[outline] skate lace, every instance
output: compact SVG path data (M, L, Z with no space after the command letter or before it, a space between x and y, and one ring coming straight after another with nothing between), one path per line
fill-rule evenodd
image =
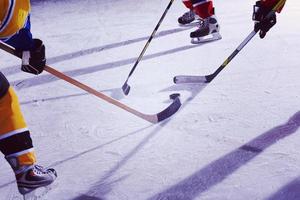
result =
M199 27L200 29L203 28L207 27L209 24L209 20L205 19L204 20L200 20L199 23Z
M42 175L47 174L47 172L42 166L38 165L34 165L33 170L34 173L38 175Z

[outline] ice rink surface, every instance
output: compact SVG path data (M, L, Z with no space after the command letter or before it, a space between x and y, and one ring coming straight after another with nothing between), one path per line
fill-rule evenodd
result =
M30 130L40 165L55 167L59 176L53 189L42 199L55 200L247 200L300 200L300 25L300 1L289 0L281 14L277 15L277 23L262 41L257 35L224 70L209 84L205 86L195 84L173 85L172 78L177 75L204 75L214 72L253 29L252 8L254 1L234 0L215 0L216 13L221 27L222 40L198 45L191 44L189 34L196 27L180 27L176 19L186 11L180 0L174 2L145 55L130 80L131 91L127 97L123 96L120 88L167 5L170 1L154 0L149 1L133 0L106 1L102 0L53 0L49 1L32 1L32 31L35 37L43 39L47 50L48 65L144 113L158 113L171 102L168 98L171 93L181 93L182 108L171 119L154 125L116 107L44 72L39 77L21 72L19 60L4 52L0 52L1 60L0 70L4 73L17 91L23 112ZM0 200L20 200L12 170L3 157L0 161Z

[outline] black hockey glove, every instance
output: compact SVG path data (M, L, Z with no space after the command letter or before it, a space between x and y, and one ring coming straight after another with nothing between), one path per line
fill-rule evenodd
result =
M30 51L23 51L22 54L22 65L21 70L25 72L31 73L37 75L41 73L42 73L46 64L45 51L45 47L43 43L40 39L33 39L33 46Z
M254 29L257 33L259 31L260 38L264 38L266 34L276 23L276 15L275 11L272 11L272 9L261 4L261 1L257 1L255 5L254 6L252 19L255 21Z

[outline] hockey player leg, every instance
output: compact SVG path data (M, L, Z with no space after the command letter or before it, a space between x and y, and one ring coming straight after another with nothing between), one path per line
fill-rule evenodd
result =
M10 87L6 93L0 100L0 125L1 123L0 132L0 151L4 154L6 159L14 171L19 192L23 195L33 191L35 189L49 185L54 181L57 175L54 169L45 169L35 164L36 160L32 142L29 131L23 118L19 105L17 97L12 87Z
M219 32L220 28L220 27L217 20L212 2L213 1L207 1L209 2L198 0L197 0L195 4L194 5L194 9L197 15L203 19L201 24L199 25L198 29L190 34L191 40L192 38L191 42L195 44L207 42L217 40L222 38Z
M215 15L212 16L207 18L203 20L203 21L202 25L201 23L198 29L190 34L191 40L192 43L195 44L207 42L221 39L222 38L219 32L220 28L220 27L215 16Z
M33 186L31 189L26 188L26 190L24 190L23 199L26 200L37 200L41 198L46 195L46 194L57 186L57 182L52 183L57 177L56 171L54 169L50 168L43 168L42 166L34 165L36 171L37 169L36 173L40 173L45 174L46 178L43 178L47 180L42 184L38 184L38 187Z
M183 0L183 4L189 9L189 11L185 12L182 16L178 18L178 22L179 24L184 26L191 25L196 25L199 18L194 12L193 9L193 5L191 1L192 0ZM198 20L195 23L191 23L193 22L196 21L194 20Z
M196 15L195 14L191 9L190 11L186 12L180 17L178 18L178 22L180 26L185 27L194 27L199 25L200 23L201 25L202 20Z

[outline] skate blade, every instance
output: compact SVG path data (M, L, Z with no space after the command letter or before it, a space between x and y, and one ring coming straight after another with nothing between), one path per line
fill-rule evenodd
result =
M57 184L55 183L53 183L47 186L40 187L24 195L23 196L23 200L40 200L44 199L44 198L48 192L57 186Z
M186 24L182 24L178 23L180 27L193 27L197 26L202 22L197 21L193 21L193 22Z
M222 39L221 35L218 33L214 33L203 37L196 38L192 38L191 43L194 44L199 44L213 41Z

